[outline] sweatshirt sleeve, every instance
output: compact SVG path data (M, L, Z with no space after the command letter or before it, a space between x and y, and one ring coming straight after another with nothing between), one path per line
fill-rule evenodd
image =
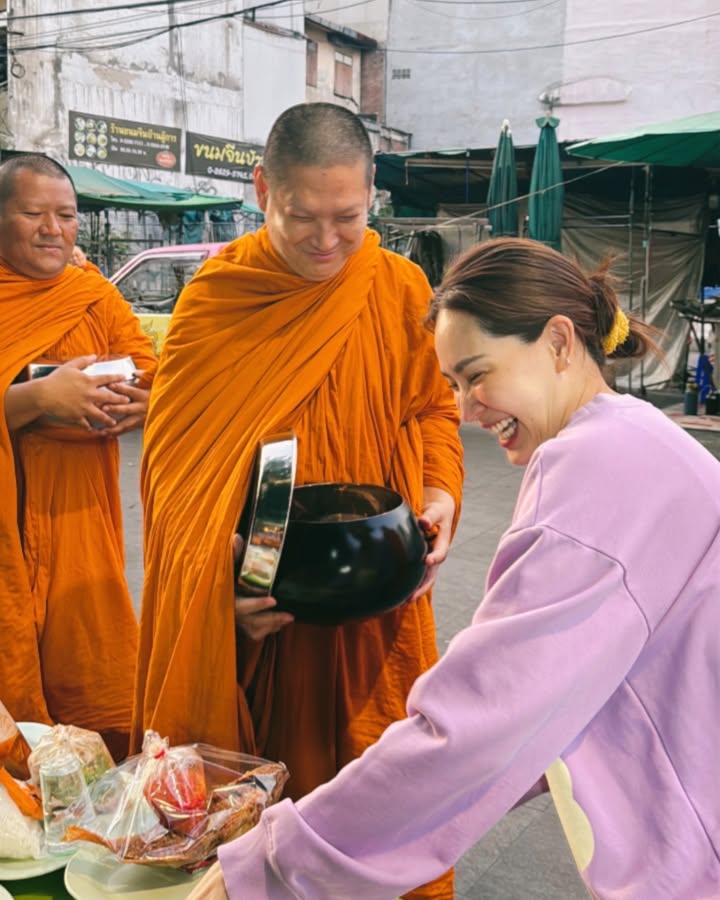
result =
M327 783L293 805L288 799L265 811L257 828L221 849L219 856L230 900L352 897L356 900L387 900L442 874L511 808L590 722L625 678L648 638L648 625L625 584L623 567L615 560L545 526L507 533L501 544L492 584L470 626L455 637L442 659L416 682L408 701L408 718L390 725L379 741Z

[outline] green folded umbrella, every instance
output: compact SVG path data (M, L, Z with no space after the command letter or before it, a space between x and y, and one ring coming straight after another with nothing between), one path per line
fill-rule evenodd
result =
M503 123L493 163L487 196L488 216L492 229L492 237L518 236L517 175L513 141L509 122L506 118Z
M529 237L547 244L558 250L561 250L561 234L564 197L564 187L558 143L555 129L560 122L556 117L545 116L536 120L536 124L541 128L533 164L528 202L528 231Z

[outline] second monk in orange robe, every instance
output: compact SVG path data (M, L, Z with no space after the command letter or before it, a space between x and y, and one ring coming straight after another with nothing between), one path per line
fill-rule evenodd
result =
M334 627L302 625L272 610L266 600L238 600L235 612L231 539L247 496L257 443L263 436L291 429L298 435L299 456L296 483L343 481L389 485L403 495L428 525L439 525L432 562L444 559L459 504L463 471L457 414L452 394L439 372L430 337L421 324L432 292L421 270L403 257L380 248L378 234L365 228L372 187L372 152L362 125L349 111L327 104L303 104L284 113L266 144L265 164L255 172L258 200L266 215L266 228L237 240L207 262L182 294L171 321L148 414L142 472L146 556L134 732L136 746L145 728L152 728L176 742L198 740L282 760L290 767L289 794L297 798L327 779L374 742L390 723L405 716L405 700L413 681L438 658L429 593L390 612L361 622ZM451 875L412 897L452 897Z
M13 157L0 167L0 390L5 410L0 419L0 494L2 501L0 540L0 698L16 720L65 723L99 731L116 757L124 756L128 748L138 625L124 573L124 550L118 477L119 451L116 435L143 422L155 362L151 344L125 300L103 275L68 265L78 227L74 188L63 168L44 157ZM81 370L97 355L130 356L145 373L140 386L109 386L118 376L90 376ZM67 364L48 377L32 382L18 378L29 364L41 358ZM119 424L106 411L110 405L126 414Z

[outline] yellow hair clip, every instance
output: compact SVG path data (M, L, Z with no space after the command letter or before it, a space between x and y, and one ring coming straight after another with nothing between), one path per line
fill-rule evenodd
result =
M615 316L612 328L602 341L602 346L606 356L611 355L617 348L623 344L629 335L630 331L630 326L628 318L622 309L618 306L616 310Z

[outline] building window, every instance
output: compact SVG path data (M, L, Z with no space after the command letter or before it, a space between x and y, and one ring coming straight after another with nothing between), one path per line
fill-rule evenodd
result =
M314 41L308 39L306 51L306 85L316 87L317 83L318 57L318 44Z
M411 79L411 68L392 68L392 80L401 79Z
M335 68L334 95L346 98L352 98L352 77L353 71L352 66L353 60L351 56L336 51L335 56Z

